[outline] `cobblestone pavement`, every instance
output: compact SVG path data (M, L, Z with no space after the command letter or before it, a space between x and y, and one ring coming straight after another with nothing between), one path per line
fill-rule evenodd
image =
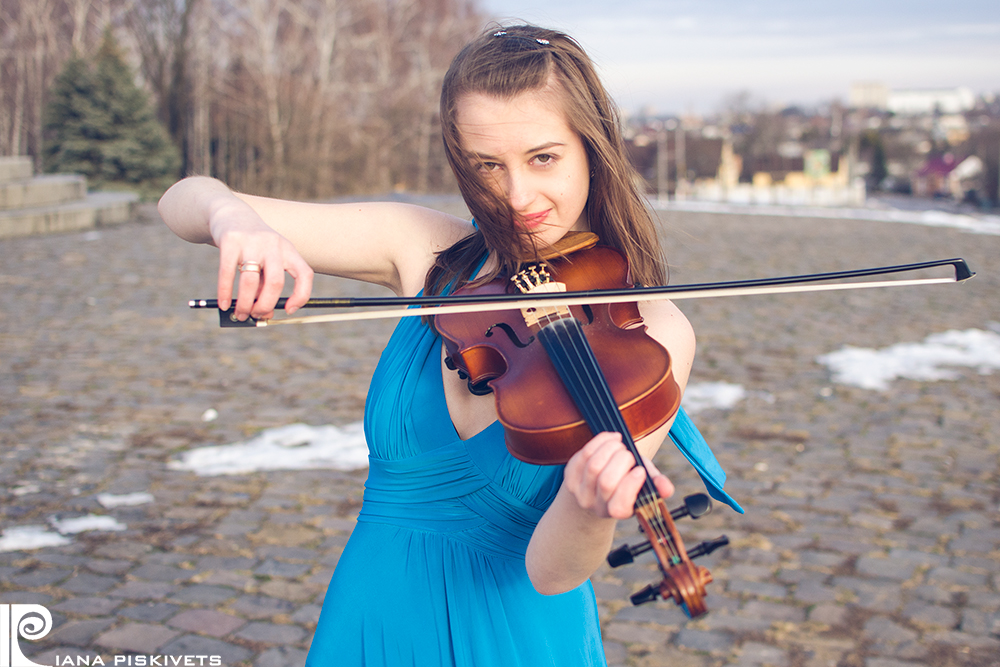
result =
M843 269L964 256L980 276L964 284L791 296L763 296L682 302L700 337L693 382L723 381L744 386L748 396L730 410L705 410L695 417L729 474L727 488L748 511L742 516L726 509L678 525L688 544L726 532L733 544L704 560L715 576L707 601L712 613L694 622L663 601L632 608L626 596L657 578L651 561L595 575L609 664L637 666L932 667L1000 665L1000 493L998 479L1000 375L961 369L955 381L896 380L886 392L834 384L816 357L847 345L880 348L950 330L1000 328L1000 238L905 224L666 212L664 219L673 283L697 282ZM173 237L147 208L134 223L99 231L0 241L0 530L90 514L113 517L119 530L77 532L67 545L0 553L0 603L39 603L51 610L55 627L45 639L20 644L36 663L139 654L220 656L224 663L276 667L302 664L327 583L360 506L365 474L325 471L260 473L226 477L199 477L167 468L167 462L189 447L238 441L265 428L298 422L344 425L359 420L369 377L392 323L277 328L255 331L219 330L211 314L187 311L187 298L213 296L215 250L190 246ZM701 488L696 476L676 453L665 448L657 458L683 495ZM151 492L153 503L105 509L96 495ZM323 278L314 293L380 294L378 289ZM620 538L637 540L634 522L621 523ZM202 421L210 407L219 419Z

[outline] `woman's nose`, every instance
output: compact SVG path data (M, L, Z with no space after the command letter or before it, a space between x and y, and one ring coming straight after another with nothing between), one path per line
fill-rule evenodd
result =
M534 199L535 191L529 178L519 170L512 170L508 172L507 193L507 198L512 207L516 211L526 211Z

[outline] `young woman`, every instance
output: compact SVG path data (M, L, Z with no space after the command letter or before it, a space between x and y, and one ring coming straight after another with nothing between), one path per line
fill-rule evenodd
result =
M463 665L476 666L605 665L594 594L588 580L610 549L616 520L629 517L645 475L614 433L598 433L564 467L527 465L508 454L492 396L474 396L456 373L443 369L443 345L435 330L417 318L404 318L390 340L373 377L364 415L371 465L359 520L333 576L309 656L309 665ZM445 78L440 107L446 150L474 222L415 206L391 203L307 204L236 194L217 181L195 177L179 182L162 197L159 210L169 226L186 241L215 244L220 249L219 300L224 309L232 302L232 283L239 268L236 316L270 317L288 272L296 283L286 310L293 313L309 297L313 271L381 284L400 295L439 294L467 282L507 274L570 231L591 231L627 255L635 281L648 285L664 283L661 252L654 225L626 159L617 113L583 50L565 34L530 26L513 26L486 32L458 54ZM696 343L689 322L669 301L641 304L646 331L671 353L675 379L683 390L692 364ZM642 454L651 458L668 432L705 480L713 495L736 506L720 487L725 475L682 410L673 421L637 442ZM674 492L668 478L654 472L654 482L664 498Z

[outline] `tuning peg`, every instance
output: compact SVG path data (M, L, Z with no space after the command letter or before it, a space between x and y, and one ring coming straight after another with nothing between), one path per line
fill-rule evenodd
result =
M633 562L635 557L653 548L648 541L637 546L622 545L608 553L607 560L610 567L615 568Z
M654 601L659 596L659 590L657 586L649 585L629 597L633 605L639 605L648 602Z
M684 506L671 511L671 517L675 520L689 515L693 519L697 519L711 512L712 508L711 500L707 494L703 493L689 495L684 498Z
M723 535L713 540L703 542L688 551L688 556L692 559L710 554L717 549L729 544L729 540L727 536Z

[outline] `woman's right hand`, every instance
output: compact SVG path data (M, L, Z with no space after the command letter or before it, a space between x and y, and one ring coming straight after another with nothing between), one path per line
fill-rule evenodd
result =
M220 308L226 310L230 307L233 295L233 286L239 272L235 314L241 321L250 316L260 319L269 319L284 286L286 271L295 280L294 290L286 305L286 312L293 313L308 300L312 288L313 270L291 242L268 225L254 208L220 181L210 177L194 176L179 181L166 191L159 201L158 209L163 220L178 236L190 242L216 245L220 251L217 294Z
M220 309L227 310L231 304L234 283L238 278L235 315L242 322L249 316L259 319L271 319L275 305L284 287L286 272L294 279L294 288L284 307L289 315L303 306L311 294L314 272L292 243L268 226L248 204L233 195L231 200L213 208L208 224L214 244L219 248L218 299Z

